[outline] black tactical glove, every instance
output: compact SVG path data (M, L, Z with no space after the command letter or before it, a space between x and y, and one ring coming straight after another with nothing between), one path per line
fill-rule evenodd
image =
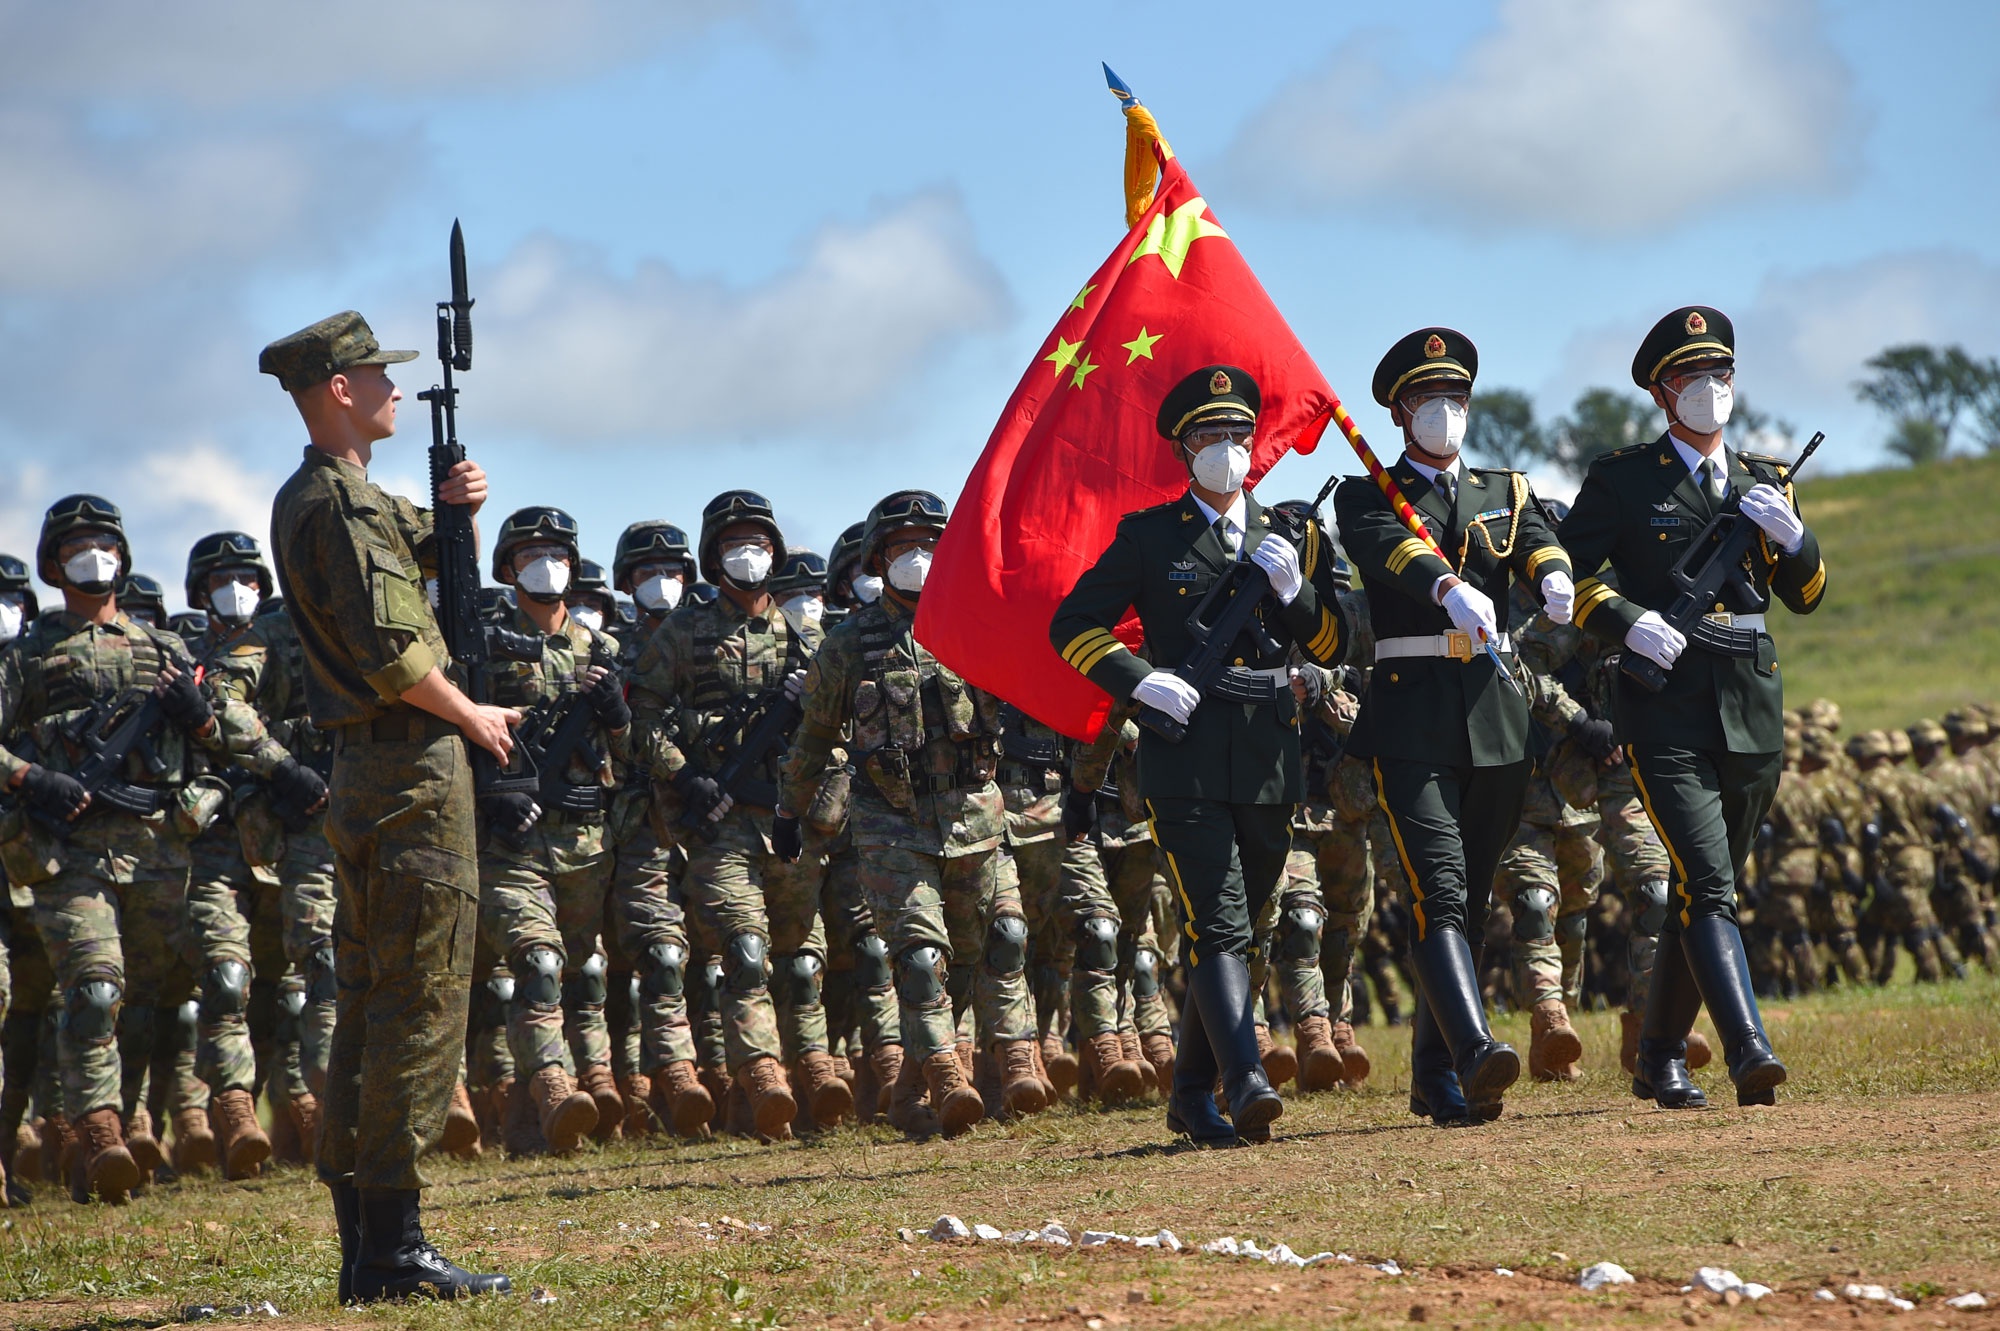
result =
M1072 785L1066 788L1062 805L1062 819L1069 840L1075 840L1084 836L1090 831L1096 820L1096 793L1079 790Z
M1601 763L1608 760L1617 752L1611 722L1602 719L1585 717L1579 719L1570 727L1569 735L1588 756Z
M798 817L779 814L774 817L771 838L774 853L787 863L797 862L802 856L803 850L802 830Z
M276 805L289 826L295 820L301 823L324 802L328 786L318 772L297 762L294 758L287 757L268 779Z
M73 817L82 810L89 796L80 782L70 776L39 765L32 765L25 772L19 789L26 800L34 807L65 820Z
M623 729L631 724L633 715L624 694L622 680L616 672L607 671L599 680L585 691L585 697L599 723L607 730L614 731Z
M187 733L193 734L205 728L214 715L213 709L194 674L182 672L177 675L160 690L161 707L166 717Z
M671 778L672 784L681 795L687 808L698 817L706 818L724 798L723 790L714 778L698 772L691 767L684 767Z
M511 847L519 851L525 844L527 838L543 811L531 794L523 792L504 792L480 797L479 808L481 820L489 830L500 836Z

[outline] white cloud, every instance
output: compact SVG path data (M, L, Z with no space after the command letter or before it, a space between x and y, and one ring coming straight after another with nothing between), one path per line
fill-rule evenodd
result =
M808 241L795 265L752 287L735 287L686 275L665 261L648 259L628 277L613 274L588 248L540 236L517 248L478 292L482 354L479 386L481 418L560 443L756 437L847 422L900 397L917 383L935 354L963 336L996 327L1008 304L1000 276L975 248L961 204L955 196L930 195L903 202L860 224L829 223Z
M1425 223L1481 228L1489 224L1543 226L1594 236L1656 229L1736 197L1835 190L1853 173L1857 135L1851 73L1827 40L1810 0L1688 0L1680 4L1599 3L1594 0L1504 0L1495 29L1472 40L1450 69L1405 76L1389 70L1414 61L1373 36L1338 47L1320 70L1288 85L1244 128L1231 155L1245 190L1308 210L1347 207L1360 198Z

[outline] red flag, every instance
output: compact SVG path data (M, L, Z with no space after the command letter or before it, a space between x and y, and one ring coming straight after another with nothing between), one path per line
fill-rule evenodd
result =
M1210 363L1234 364L1248 370L1262 391L1249 484L1253 484L1289 450L1312 452L1337 399L1177 160L1155 139L1160 175L1158 192L1114 252L1075 296L1015 389L962 493L928 575L915 626L918 639L950 669L1068 735L1088 739L1101 727L1112 700L1059 657L1047 635L1059 601L1108 546L1122 515L1177 498L1189 483L1175 449L1154 427L1164 395L1185 376ZM1130 616L1117 635L1137 647L1137 620Z

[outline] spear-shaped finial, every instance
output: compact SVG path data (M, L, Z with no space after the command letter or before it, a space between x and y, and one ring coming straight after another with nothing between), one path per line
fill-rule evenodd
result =
M1128 110L1141 104L1122 79L1104 62L1103 67L1108 87L1113 94L1120 99L1121 107Z

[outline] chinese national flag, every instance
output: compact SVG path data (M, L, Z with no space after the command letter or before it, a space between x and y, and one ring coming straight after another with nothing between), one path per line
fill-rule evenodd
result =
M939 660L977 685L1074 738L1092 738L1113 700L1062 660L1049 642L1049 624L1060 601L1109 544L1122 515L1179 497L1188 477L1173 445L1155 431L1156 412L1168 390L1206 364L1232 364L1250 371L1262 393L1249 482L1253 484L1289 450L1312 452L1338 400L1179 163L1155 140L1160 175L1157 193L1123 240L1071 302L1018 384L964 488L935 556L916 618L915 635ZM1140 642L1135 616L1116 630L1129 647Z

